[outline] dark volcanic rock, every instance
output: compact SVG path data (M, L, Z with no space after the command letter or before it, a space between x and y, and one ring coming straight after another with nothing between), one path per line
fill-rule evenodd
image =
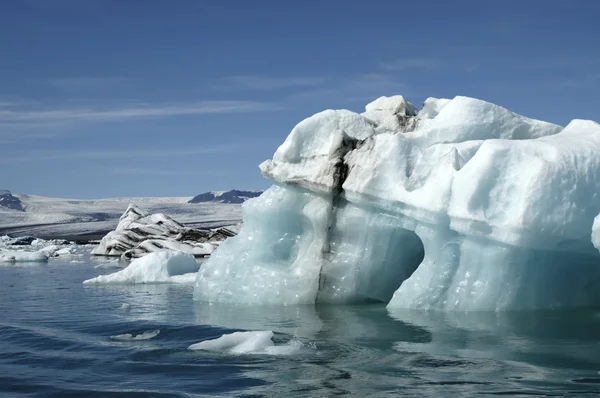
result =
M23 206L20 200L12 195L10 191L4 190L0 190L0 206L10 209L21 211L25 211L24 210Z
M232 190L216 195L212 192L206 192L196 196L187 203L219 202L224 203L239 204L244 202L248 199L260 196L263 191L251 191Z
M20 246L27 245L31 245L32 242L38 238L31 236L24 236L22 237L15 238L15 239L11 244L11 245Z

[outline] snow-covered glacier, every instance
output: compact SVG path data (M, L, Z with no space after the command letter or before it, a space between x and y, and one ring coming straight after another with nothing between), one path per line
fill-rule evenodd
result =
M600 305L600 217L593 221L600 212L600 125L594 121L574 120L565 127L523 117L499 106L473 98L427 99L419 111L401 96L382 97L367 105L362 115L346 110L326 110L298 123L271 159L260 165L261 173L275 182L261 197L249 200L243 206L244 225L239 235L224 242L198 272L194 294L196 301L273 304L337 303L379 301L396 308L447 310L511 310L582 307Z

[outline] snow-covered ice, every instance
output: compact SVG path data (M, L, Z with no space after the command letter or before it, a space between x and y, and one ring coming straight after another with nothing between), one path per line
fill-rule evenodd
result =
M44 262L48 261L48 255L42 252L37 251L33 252L19 251L12 251L4 250L0 249L0 262Z
M244 225L238 236L229 239L216 250L197 275L194 298L202 301L283 304L377 301L386 302L390 307L447 310L507 310L572 307L600 305L600 254L593 244L600 249L600 221L593 219L600 214L600 125L594 121L574 120L564 127L518 115L500 106L472 98L427 99L419 112L401 96L383 97L368 105L362 115L345 110L321 112L299 123L270 159L260 165L262 173L276 183L262 195L243 204Z
M237 355L248 354L255 354L284 356L296 354L302 350L303 344L297 340L292 340L285 344L279 345L275 345L272 339L275 334L271 331L250 331L246 332L236 332L229 334L225 334L218 338L193 344L188 347L189 350L203 350Z
M12 238L8 236L0 236L0 262L46 262L51 257L78 256L76 253L76 248L72 243L62 240L49 240L37 239L33 237L22 237Z
M83 281L84 284L114 284L175 283L188 284L194 282L196 274L200 266L193 256L185 253L168 251L161 251L148 254L131 262L127 267L117 272L111 274L103 275Z

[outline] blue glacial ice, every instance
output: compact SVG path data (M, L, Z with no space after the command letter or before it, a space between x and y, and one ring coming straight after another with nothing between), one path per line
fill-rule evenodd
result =
M461 311L518 310L594 306L600 304L600 203L600 125L592 121L574 120L565 127L523 117L496 105L472 98L456 97L452 100L428 98L419 111L400 96L382 97L369 104L362 115L345 110L327 110L298 123L271 159L260 165L261 172L275 184L260 197L247 201L243 207L244 225L239 235L224 242L198 272L193 298L210 302L269 304L347 303L375 301L384 302L391 308Z

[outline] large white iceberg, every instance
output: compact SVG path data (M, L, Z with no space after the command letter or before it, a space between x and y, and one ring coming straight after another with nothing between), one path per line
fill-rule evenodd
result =
M199 301L285 304L376 301L389 302L389 307L448 310L508 310L589 306L600 304L600 254L591 242L593 221L600 211L600 125L592 121L574 120L566 128L517 115L499 106L473 98L427 99L419 112L400 96L374 100L362 115L344 110L321 112L299 123L271 159L260 165L262 173L276 183L259 198L247 201L243 207L244 225L239 235L225 242L198 273L194 296ZM596 221L595 244L600 248L600 221Z

